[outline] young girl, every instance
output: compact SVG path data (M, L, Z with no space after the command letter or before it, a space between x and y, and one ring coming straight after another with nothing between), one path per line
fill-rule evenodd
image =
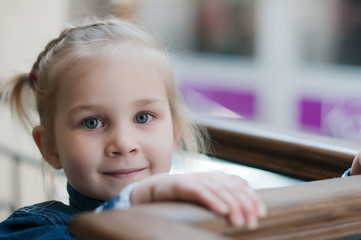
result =
M63 169L68 180L69 206L56 201L50 201L19 209L0 225L0 239L73 239L68 231L67 224L72 216L80 212L113 208L166 200L181 200L200 204L219 214L227 216L231 224L235 226L245 225L251 228L256 226L258 218L264 216L266 211L261 201L242 179L217 173L201 173L169 175L174 150L196 151L200 138L196 128L192 127L183 114L183 107L178 100L175 82L169 60L162 48L148 35L137 27L127 22L115 19L111 19L65 29L59 37L50 42L38 57L29 74L22 75L15 79L11 97L12 105L16 108L23 120L28 120L27 106L23 105L31 95L27 94L29 89L34 93L41 124L33 127L32 135L45 161L56 169Z

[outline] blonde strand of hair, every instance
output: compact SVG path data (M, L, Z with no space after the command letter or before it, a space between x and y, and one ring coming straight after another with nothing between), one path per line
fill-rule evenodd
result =
M12 111L16 112L18 117L26 129L30 129L33 123L29 115L29 111L28 108L30 107L29 102L24 98L29 97L28 94L29 94L31 89L32 89L31 83L29 79L27 74L20 74L11 80L9 83L10 86L13 86L12 90L10 93L10 103Z

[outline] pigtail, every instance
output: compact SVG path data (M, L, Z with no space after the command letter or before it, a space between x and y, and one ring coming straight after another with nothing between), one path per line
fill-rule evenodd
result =
M26 129L30 129L32 127L33 123L31 119L29 110L32 106L31 105L33 97L33 90L35 90L35 85L34 81L30 80L28 74L20 74L10 81L9 84L10 91L8 91L11 110L16 113L18 117Z

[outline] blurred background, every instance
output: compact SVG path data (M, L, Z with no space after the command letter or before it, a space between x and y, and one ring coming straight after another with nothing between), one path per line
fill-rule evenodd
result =
M164 44L170 53L179 86L186 102L193 110L204 117L215 118L230 118L239 121L250 121L269 125L283 130L300 131L361 142L361 0L306 0L300 1L278 0L31 0L0 0L0 81L4 82L17 73L30 71L32 64L47 42L56 37L66 24L78 21L88 17L113 15L129 19L144 26ZM66 201L66 193L51 190L44 192L42 182L58 185L63 189L65 182L61 172L52 177L42 174L40 156L29 134L12 118L7 105L0 103L0 179L1 183L0 202L0 220L4 219L13 208L38 202L48 198L54 198Z

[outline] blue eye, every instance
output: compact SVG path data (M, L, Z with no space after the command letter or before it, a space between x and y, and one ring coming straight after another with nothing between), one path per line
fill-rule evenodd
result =
M136 115L135 120L136 122L140 124L144 124L147 123L153 119L153 116L151 114L147 113L140 113Z
M95 129L103 126L104 125L102 121L96 118L90 118L86 120L81 124L84 126L89 129Z

